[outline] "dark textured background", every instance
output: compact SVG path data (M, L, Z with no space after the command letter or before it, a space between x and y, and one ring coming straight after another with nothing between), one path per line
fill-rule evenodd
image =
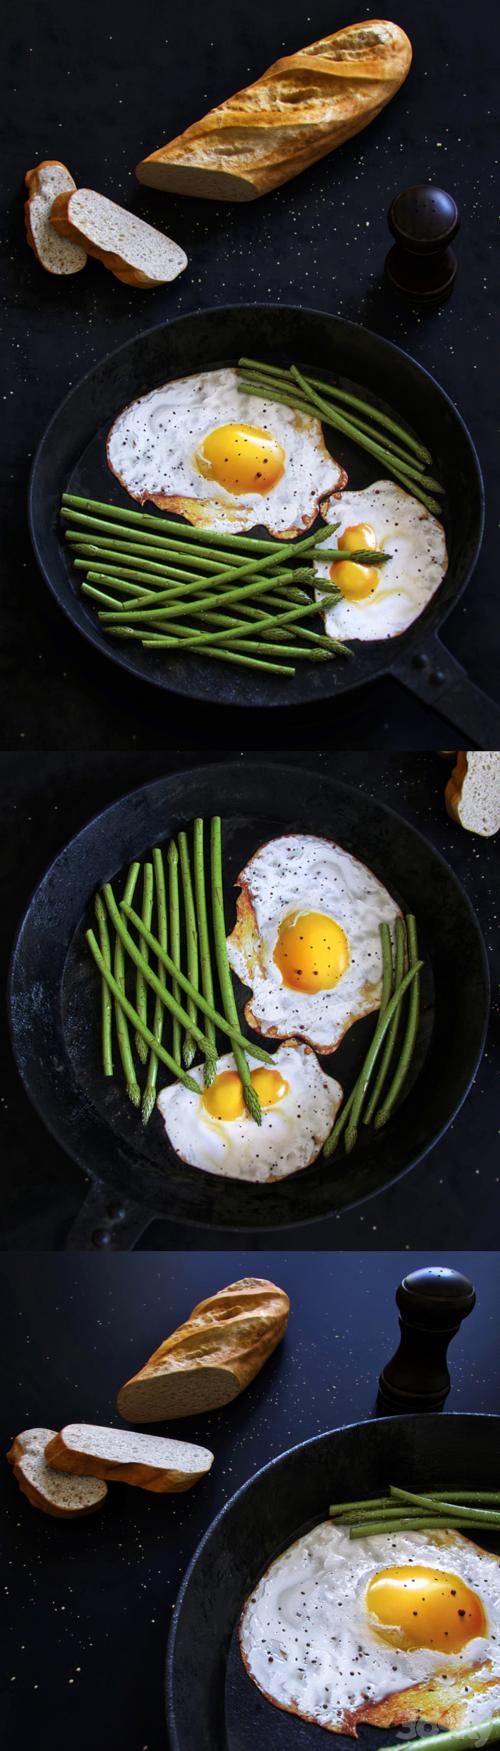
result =
M57 402L88 368L135 332L185 312L219 303L271 300L319 307L359 321L396 341L435 374L460 408L477 443L492 507L499 493L495 478L495 313L492 280L496 26L491 0L477 0L474 11L462 0L399 0L393 14L414 41L414 64L405 87L370 128L292 183L257 203L242 206L193 201L138 188L134 163L283 54L374 10L356 0L310 0L306 10L294 0L214 0L210 7L199 1L87 0L84 8L52 0L20 6L9 0L1 34L6 80L1 113L5 211L5 436L2 490L6 530L3 612L0 643L3 684L3 747L144 748L196 743L206 731L206 713L161 696L120 674L76 635L50 598L31 557L24 513L29 459ZM189 269L172 287L140 292L119 283L95 261L71 280L46 275L23 242L23 171L47 155L64 158L78 182L95 187L169 230L189 254ZM382 283L387 208L396 191L422 179L449 187L461 208L460 271L451 303L426 314L395 299ZM388 679L355 700L295 712L280 733L296 746L429 747L450 739L443 722ZM492 519L474 580L447 624L445 638L477 683L494 692L496 681L497 538ZM249 739L264 748L278 734L274 714L253 714L250 730L243 710L212 709L209 739L221 747Z
M166 1751L162 1688L166 1637L181 1576L202 1534L233 1492L269 1459L308 1436L373 1415L379 1371L396 1348L398 1332L394 1292L409 1263L405 1252L343 1255L239 1251L228 1254L134 1255L104 1259L32 1256L29 1261L3 1259L0 1265L0 1349L2 1353L2 1452L20 1428L40 1424L54 1428L70 1420L116 1422L115 1398L118 1387L201 1298L248 1272L271 1277L290 1294L292 1310L286 1339L246 1393L225 1410L170 1426L167 1432L207 1444L216 1455L212 1474L187 1496L164 1497L113 1484L103 1511L79 1523L65 1524L31 1509L2 1460L0 1483L9 1623L1 1653L4 1676L3 1751L69 1751ZM419 1251L412 1264L445 1264L465 1271L476 1285L478 1302L450 1349L452 1392L447 1402L450 1411L500 1412L500 1374L498 1348L498 1254Z
M412 1250L426 1244L459 1246L466 1235L469 1245L492 1247L500 1240L500 1183L498 1157L498 1120L499 1008L496 994L486 1052L470 1096L446 1136L421 1165L391 1189L353 1212L293 1232L289 1246L371 1247L398 1246ZM0 830L3 853L2 931L7 955L29 894L55 854L99 809L154 776L225 757L221 750L189 754L0 756L0 784L5 800ZM489 952L494 995L498 992L499 965L498 956L499 839L485 840L466 833L447 817L442 796L450 766L433 754L384 755L351 753L298 755L284 749L262 755L263 765L276 759L314 767L356 787L362 811L364 793L378 798L420 829L445 857L476 908ZM0 1247L61 1247L86 1191L85 1177L49 1136L28 1102L9 1056L3 1076L4 1135ZM139 1242L142 1247L200 1247L200 1230L157 1219ZM237 1236L212 1230L205 1239L208 1245L227 1247L241 1244ZM280 1232L269 1232L267 1244L281 1245ZM249 1232L248 1245L261 1243Z

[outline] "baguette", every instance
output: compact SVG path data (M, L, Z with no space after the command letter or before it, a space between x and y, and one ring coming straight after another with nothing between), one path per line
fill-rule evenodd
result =
M45 1456L49 1464L59 1472L72 1473L125 1483L158 1493L187 1491L210 1470L213 1462L213 1454L207 1449L184 1442L117 1429L85 1424L72 1424L67 1426L48 1443Z
M56 1431L41 1427L34 1427L21 1432L15 1439L6 1456L9 1463L14 1467L19 1460L27 1453L43 1455L49 1440L55 1435Z
M282 1338L286 1329L290 1304L285 1292L266 1280L248 1278L232 1284L197 1305L187 1320L162 1343L139 1372L123 1385L118 1395L117 1406L120 1415L135 1422L147 1423L179 1418L215 1409L232 1401L255 1377Z
M395 94L408 74L412 57L411 43L403 30L388 21L371 20L349 26L275 62L259 79L208 113L179 136L141 161L135 169L139 181L165 190L217 200L249 201L265 194L295 176L368 125Z
M500 751L489 750L481 752L459 751L455 765L445 790L445 803L449 815L465 829L480 836L492 836L500 830Z
M26 172L25 181L28 191L28 199L25 203L25 222L27 241L41 265L52 275L69 275L77 273L86 265L87 253L80 243L57 235L49 222L54 201L61 195L74 192L77 186L66 166L57 160L45 160Z
M183 250L167 236L104 196L84 187L69 193L61 193L55 201L50 214L51 225L58 235L84 247L87 252L98 259L120 280L135 287L152 287L174 280L187 267L187 258Z

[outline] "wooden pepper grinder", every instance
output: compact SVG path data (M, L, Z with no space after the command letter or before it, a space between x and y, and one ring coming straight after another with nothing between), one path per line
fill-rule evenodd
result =
M428 184L418 184L399 194L392 202L388 215L389 228L396 241L386 258L385 269L388 279L395 288L415 300L427 302L441 302L449 296L458 270L456 256L450 246L459 228L459 216L455 200L443 190Z
M472 1312L476 1299L474 1287L466 1277L456 1270L435 1266L414 1271L404 1278L396 1293L396 1302L400 1312L401 1340L397 1351L382 1372L379 1382L379 1403L382 1410L416 1411L435 1411L441 1409L450 1390L450 1377L447 1364L448 1345L459 1329L462 1320Z

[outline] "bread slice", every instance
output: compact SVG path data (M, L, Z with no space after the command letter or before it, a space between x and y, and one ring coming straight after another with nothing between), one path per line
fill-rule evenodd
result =
M481 836L491 837L500 830L500 751L459 751L456 763L445 790L445 802L448 813L467 830Z
M367 126L396 93L409 71L413 52L408 37L399 26L386 20L371 19L354 23L275 62L256 82L242 89L139 163L135 171L140 182L185 195L240 201L251 201L289 180Z
M290 1304L286 1293L267 1280L248 1278L232 1284L197 1305L186 1322L161 1344L142 1369L121 1388L117 1400L118 1413L132 1421L149 1423L188 1416L212 1410L230 1402L251 1382L282 1338L286 1329Z
M81 188L72 193L60 193L51 210L51 224L58 236L80 245L104 264L119 280L136 287L153 287L173 280L187 267L187 258L183 250L167 236L104 196L86 188Z
M124 1483L155 1492L182 1492L188 1490L210 1470L213 1463L213 1454L205 1448L184 1442L117 1429L85 1424L73 1424L67 1426L49 1442L46 1451L46 1459L58 1472L75 1473Z
M87 253L80 243L58 236L49 222L54 201L62 194L74 192L76 188L73 178L65 165L58 160L45 160L26 172L25 179L29 197L25 204L25 221L27 241L42 266L50 273L56 275L69 275L77 273L86 265Z
M13 1466L27 1453L44 1455L46 1446L49 1440L54 1437L56 1431L41 1427L34 1427L23 1431L15 1437L14 1441L6 1456L9 1463Z
M28 1451L14 1465L14 1474L20 1489L32 1505L50 1516L71 1519L83 1517L96 1511L103 1503L107 1495L107 1484L97 1479L79 1475L64 1477L49 1465L42 1454Z

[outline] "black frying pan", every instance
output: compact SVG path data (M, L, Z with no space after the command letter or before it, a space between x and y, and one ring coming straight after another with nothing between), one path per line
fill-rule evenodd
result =
M247 1675L238 1650L237 1624L243 1603L271 1560L311 1526L328 1517L329 1502L375 1496L386 1491L390 1481L408 1489L497 1488L500 1459L500 1418L489 1415L431 1415L389 1418L346 1427L306 1441L268 1464L231 1499L203 1539L182 1583L170 1633L167 1664L167 1713L170 1751L268 1751L351 1751L359 1741L370 1751L401 1740L401 1729L360 1726L358 1740L328 1732L317 1724L306 1723L268 1703ZM478 1540L487 1548L498 1552L499 1542L489 1533Z
M124 669L174 693L204 701L251 707L283 706L334 698L388 671L442 712L471 742L485 748L500 745L500 711L470 680L438 638L438 629L469 581L479 552L483 525L483 485L477 456L468 431L445 392L421 367L389 342L356 325L324 313L293 308L254 305L201 311L143 333L106 358L70 393L49 424L34 460L29 495L30 528L38 564L55 598L85 637ZM430 448L446 489L446 523L450 560L447 576L434 599L413 627L396 639L353 645L352 659L328 664L298 665L295 676L284 680L223 665L147 651L139 644L118 643L101 632L97 616L79 593L57 521L62 490L130 505L131 501L106 466L105 437L114 416L132 399L168 379L224 364L234 364L242 353L286 364L294 362L335 374L343 385L357 387L401 415ZM384 474L384 468L337 434L332 434L333 449L347 469L351 487L362 487Z
M11 1026L17 1065L31 1100L58 1141L98 1183L98 1189L74 1230L74 1246L90 1245L103 1214L102 1187L107 1188L111 1220L118 1203L117 1245L130 1245L154 1213L192 1224L254 1231L314 1221L359 1202L388 1186L429 1150L451 1122L466 1095L482 1052L488 1013L488 970L481 932L469 902L446 863L417 832L392 811L355 790L306 770L261 766L249 760L243 765L214 765L146 785L104 811L69 843L45 875L28 907L13 952L10 987ZM333 1163L319 1163L274 1185L261 1186L221 1180L182 1163L169 1147L158 1112L145 1130L117 1080L110 1083L101 1072L97 985L84 937L94 891L137 857L200 814L207 818L216 812L222 815L226 921L229 929L235 916L234 882L248 857L269 837L292 830L328 835L371 867L405 910L415 910L426 967L422 988L422 1013L411 1088L383 1133L365 1133L358 1150L349 1158L340 1152ZM363 1060L372 1025L367 1017L350 1030L338 1051L321 1063L348 1088ZM246 993L237 981L241 1013Z

